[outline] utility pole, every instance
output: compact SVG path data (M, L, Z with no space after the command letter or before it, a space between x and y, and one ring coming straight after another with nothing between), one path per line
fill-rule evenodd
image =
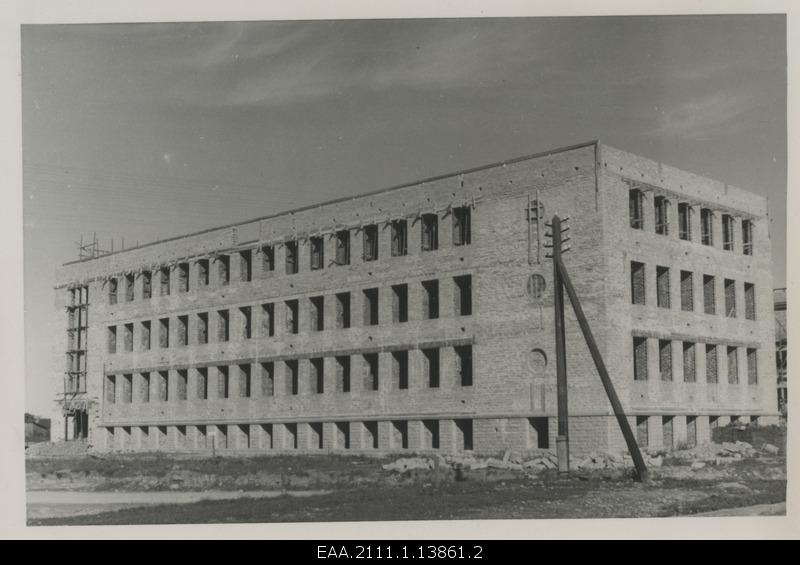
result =
M570 227L562 228L562 220L555 214L550 225L552 245L545 245L552 248L552 253L547 256L553 258L554 302L555 335L556 347L558 428L557 443L558 469L560 474L569 474L569 442L566 349L564 311L564 288L566 290L584 338L624 438L635 467L637 480L643 482L647 480L648 472L636 439L625 414L581 305L580 300L562 260L562 253L570 249L563 244L569 241L569 237L561 237Z
M561 260L562 242L561 219L555 214L551 223L554 293L554 310L557 372L557 392L558 428L556 441L557 447L558 469L560 474L569 474L569 444L567 376L563 286L559 266Z

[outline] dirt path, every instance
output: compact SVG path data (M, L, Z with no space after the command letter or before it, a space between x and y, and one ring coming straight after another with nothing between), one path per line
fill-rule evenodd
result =
M745 507L723 509L715 511L701 513L695 514L695 516L708 517L752 516L782 516L786 515L786 502L772 504L762 504Z
M93 514L123 509L166 504L185 504L204 501L232 500L246 498L270 499L284 495L301 498L325 494L329 491L288 491L284 492L279 490L238 492L212 491L195 492L191 491L173 492L100 492L43 490L27 492L27 519L56 518Z

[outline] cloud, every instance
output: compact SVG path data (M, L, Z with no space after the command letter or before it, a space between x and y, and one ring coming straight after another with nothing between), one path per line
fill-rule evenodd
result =
M656 126L648 134L698 140L723 134L732 134L742 127L742 117L756 106L758 99L748 91L717 90L717 91L701 97L696 97L675 106L655 109L659 114Z
M516 66L530 66L541 60L543 53L532 48L536 41L526 34L510 34L500 26L484 22L469 26L434 21L396 26L389 22L318 22L314 24L280 23L267 26L229 25L215 34L213 43L201 50L169 62L177 76L169 94L174 98L202 106L217 107L234 107L263 106L320 99L360 91L383 92L395 89L446 89L478 85L496 75L499 67L505 71Z

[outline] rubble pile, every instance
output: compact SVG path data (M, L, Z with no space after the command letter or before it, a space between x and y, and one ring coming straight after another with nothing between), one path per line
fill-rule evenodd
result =
M673 451L670 455L677 459L689 460L693 461L693 467L700 468L696 463L714 464L719 465L739 460L757 455L758 451L749 443L741 441L735 441L737 442L709 443L700 444L691 448Z
M557 455L549 451L543 451L532 454L507 450L502 458L488 457L479 457L471 454L449 455L424 455L402 458L382 466L385 471L402 472L419 469L428 470L461 468L470 470L493 469L537 472L557 468ZM759 451L747 442L737 441L718 444L711 443L701 444L688 449L651 451L642 453L647 468L655 468L663 466L667 458L686 461L693 470L701 469L709 465L721 465L746 458L754 457L762 453L774 455L780 450L771 444L764 444ZM573 458L571 468L578 470L595 470L618 469L633 467L632 457L627 453L619 454L596 451L586 456Z
M523 454L507 450L501 458L490 457L486 458L480 457L470 454L456 454L406 457L381 466L386 471L403 472L418 469L428 470L457 468L472 470L491 469L527 471L537 471L557 468L557 459L555 454L547 451L534 454Z

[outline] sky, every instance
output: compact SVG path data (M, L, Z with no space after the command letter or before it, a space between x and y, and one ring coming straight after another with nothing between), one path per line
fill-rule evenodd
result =
M151 24L31 25L22 27L23 230L25 301L26 411L50 413L54 396L50 379L54 367L49 329L54 319L54 275L57 265L78 258L75 242L96 232L104 247L147 242L593 139L769 197L775 287L786 286L786 30L783 16L628 17L246 22Z

